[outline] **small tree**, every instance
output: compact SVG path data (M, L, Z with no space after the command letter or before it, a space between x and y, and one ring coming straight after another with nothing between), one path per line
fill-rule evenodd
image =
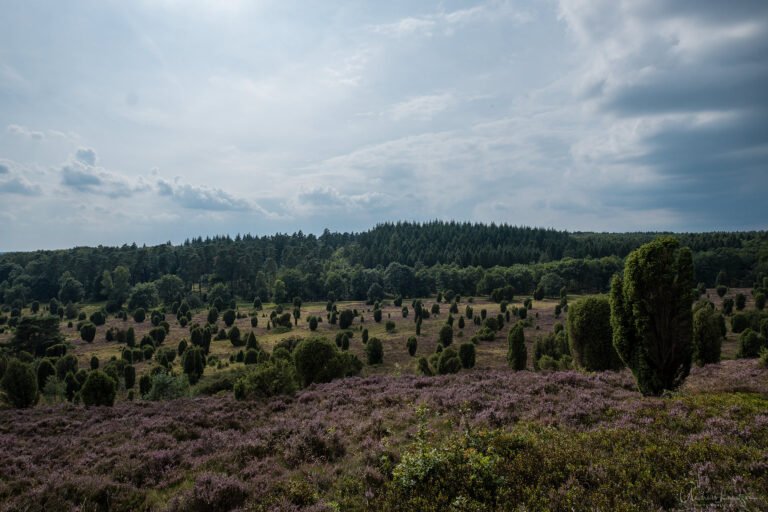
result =
M222 314L222 318L224 322L227 327L231 327L234 322L236 318L235 310L229 309Z
M369 365L382 364L383 362L383 346L381 341L377 337L372 337L365 346L365 350L367 358L367 362Z
M728 288L727 287L723 285L720 285L716 287L716 292L719 297L724 297L728 290Z
M182 358L182 366L184 372L187 376L191 385L197 383L204 373L206 362L205 354L202 348L197 346L192 346L186 350Z
M765 293L759 292L758 292L754 295L755 303L755 308L759 311L763 310L765 308L766 302L766 297Z
M613 338L610 320L610 303L607 297L590 297L576 302L571 306L567 319L568 337L572 356L578 365L588 371L618 370L624 365L613 347Z
M8 363L3 376L0 386L5 393L7 401L14 407L19 408L25 408L30 407L36 404L39 398L37 378L30 365L22 362L16 359L11 359Z
M312 332L316 331L318 326L318 321L317 317L313 316L312 315L309 319L309 327Z
M117 389L117 384L111 377L101 370L95 370L88 373L87 377L80 390L80 396L83 402L87 406L113 406Z
M210 308L207 316L207 320L209 324L214 324L216 323L218 319L219 313L218 309L214 307L213 307L211 308Z
M633 373L641 393L648 395L659 395L665 390L677 388L689 374L693 351L692 334L693 265L691 250L681 247L674 237L661 237L632 252L626 259L623 277L614 276L611 286L611 320L616 351Z
M527 349L525 343L523 326L519 323L511 328L508 335L508 346L507 359L510 366L516 371L525 370L527 366Z
M381 309L375 309L373 313L374 318L375 322L380 323L382 319L382 313Z
M722 308L723 314L726 315L730 315L733 313L734 303L734 299L730 297L723 299Z
M739 346L736 358L751 358L758 357L761 348L765 345L766 341L765 337L749 328L748 328L743 331L739 337Z
M735 297L735 306L738 311L743 311L746 305L746 296L742 293L738 293Z
M413 336L412 336L407 339L406 345L408 352L411 357L415 356L417 348L417 338Z
M238 327L235 325L229 330L228 337L233 347L240 347L244 345L243 341L241 338L241 333Z
M369 332L367 328L365 329L363 329L361 337L362 341L363 344L367 344L369 337Z
M138 308L136 309L135 309L133 314L133 318L136 323L143 323L146 317L146 312L144 308Z
M460 358L462 367L468 369L473 368L475 364L476 354L476 349L474 343L464 343L459 346L459 358Z
M341 311L338 317L338 324L341 329L345 329L349 328L352 324L354 319L354 312L349 309L345 309Z
M442 375L458 373L462 367L462 363L458 355L455 350L451 348L448 348L441 351L437 359L437 373Z
M453 330L451 326L446 324L442 326L439 332L439 338L438 336L439 343L446 347L450 346L453 341Z
M99 368L100 362L97 356L96 357L95 355L91 357L90 362L90 366L91 370L95 370Z
M721 316L712 308L707 305L697 309L693 316L693 359L698 366L719 362L721 355L721 346L722 338L720 328L720 322Z

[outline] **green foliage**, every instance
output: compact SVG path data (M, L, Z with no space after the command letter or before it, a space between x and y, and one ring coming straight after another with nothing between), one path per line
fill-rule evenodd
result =
M126 389L131 389L134 387L136 379L136 370L134 366L130 365L126 365L124 368L123 375Z
M313 316L310 316L308 321L309 327L312 332L316 331L318 326L318 321L317 317Z
M199 381L203 374L206 366L205 351L200 347L196 346L192 346L185 351L182 357L182 366L184 374L187 376L189 383L193 385Z
M6 399L10 405L16 408L27 408L36 404L39 398L37 378L30 364L24 363L16 359L11 359L7 364L0 384L0 388L4 391Z
M756 332L750 328L746 328L739 337L739 346L737 354L737 358L753 358L758 356L761 349L766 346L766 339L763 335Z
M227 327L231 327L235 321L236 317L236 314L234 310L230 309L228 309L222 314L222 318L224 322Z
M374 310L373 314L374 318L374 321L378 323L380 323L382 319L382 313L381 309L377 309L379 308L375 309Z
M450 346L453 341L453 330L451 326L446 324L442 326L439 332L438 341L441 344L445 347Z
M516 371L525 370L527 366L527 349L525 343L523 326L519 323L510 329L508 336L508 343L507 360L510 366Z
M615 275L611 288L611 320L616 351L633 373L641 393L648 395L657 395L680 386L689 373L693 353L692 330L692 306L694 282L692 256L689 249L680 247L679 243L674 237L661 237L632 252L626 259L623 279Z
M720 285L716 287L716 292L719 297L724 297L728 290L728 288L727 287L723 285Z
M746 315L742 313L736 313L731 319L731 324L732 332L737 334L742 332L749 327L749 323L748 319Z
M65 378L66 374L70 372L75 373L78 371L78 360L74 355L68 354L56 360L56 371L58 378L63 379Z
M361 340L363 344L367 344L369 337L369 332L367 328L364 328L361 335Z
M138 308L150 309L158 305L159 301L159 297L154 283L145 282L147 283L140 283L135 286L128 297L128 308L134 310Z
M746 304L746 296L742 293L737 293L735 297L735 306L738 311L741 311L745 308Z
M170 304L183 298L185 291L185 286L183 280L178 276L170 274L165 274L154 283L160 301L165 304Z
M292 395L298 388L296 371L292 361L280 358L274 359L267 362L256 365L253 369L237 380L234 386L234 397L239 400L248 399L265 398L278 395Z
M167 400L171 400L184 397L189 395L189 382L186 375L181 375L177 376L164 372L160 372L151 376L145 375L140 379L140 391L145 399L154 401ZM146 387L147 391L143 392Z
M408 338L406 343L406 347L410 356L414 357L416 353L418 344L416 336L412 336Z
M476 351L475 344L471 343L464 343L459 346L459 358L460 358L462 367L467 369L475 367Z
M135 309L133 314L133 318L136 323L143 323L146 317L146 312L144 308L140 307L136 309Z
M580 367L590 371L616 370L622 368L623 364L613 346L610 303L607 297L601 296L582 299L573 304L570 308L567 319L567 329L571 356Z
M95 370L99 368L100 362L97 356L96 357L95 355L91 357L90 362L90 368L91 370Z
M365 347L365 351L367 359L367 363L370 365L383 364L383 344L378 338L374 337L369 339Z
M56 375L55 367L51 360L47 358L43 358L39 363L37 367L37 379L38 389L43 389L49 377Z
M711 307L706 305L695 310L693 317L693 360L699 367L707 364L720 362L722 337L721 330L721 324L722 316Z
M106 321L106 314L101 310L97 310L90 315L89 319L94 325L99 326L104 325Z
M724 316L725 315L730 315L733 313L734 303L734 299L730 297L723 299L722 308Z
M434 373L429 364L427 358L423 356L419 358L417 365L418 365L418 369L421 374L425 376L433 376Z
M335 345L324 338L314 337L301 340L293 351L293 359L298 377L302 387L306 387L313 383L329 382L334 379L343 377L352 374L355 370L351 359L340 353Z
M762 292L757 292L754 296L755 304L755 308L760 311L764 309L766 304L766 294Z
M16 352L25 351L39 357L45 355L47 348L61 343L63 340L59 330L59 317L52 316L38 316L22 317L16 327L14 336L11 342L12 349Z
M236 326L232 326L228 334L228 338L230 341L233 347L240 347L244 345L245 341L241 337L241 333L238 327Z
M117 389L117 383L111 377L101 370L94 370L89 372L87 377L80 390L80 395L81 399L86 406L113 406Z
M338 324L341 329L345 329L349 328L352 324L355 316L352 310L348 309L345 309L340 312L338 319Z
M387 333L394 333L396 329L396 325L395 322L391 321L387 321L385 325L385 329Z
M208 312L207 317L207 322L210 324L215 324L217 321L219 316L219 312L217 308L213 307L211 307Z
M442 375L458 373L462 367L462 363L456 351L452 348L446 348L440 352L437 361L437 373Z

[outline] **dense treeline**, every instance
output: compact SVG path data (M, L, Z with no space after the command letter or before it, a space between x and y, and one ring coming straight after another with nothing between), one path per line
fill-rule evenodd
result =
M113 273L120 267L120 279L128 279L127 286L156 281L167 275L179 276L186 290L206 288L223 282L231 293L250 300L257 296L263 300L282 299L298 296L309 299L365 299L372 285L379 284L387 293L414 296L449 290L463 295L486 294L499 287L512 286L516 293L530 293L541 284L550 293L564 286L573 291L606 291L612 274L621 269L622 259L632 250L656 237L658 233L574 233L538 228L446 222L425 223L386 223L364 233L332 233L327 230L319 237L301 233L255 237L250 235L187 240L183 245L86 247L63 250L0 254L0 299L7 304L60 297L66 282L65 300L107 300L111 287L105 285L105 272ZM768 273L768 232L752 232L683 234L677 238L694 252L695 280L712 287L720 274L720 284L749 287Z

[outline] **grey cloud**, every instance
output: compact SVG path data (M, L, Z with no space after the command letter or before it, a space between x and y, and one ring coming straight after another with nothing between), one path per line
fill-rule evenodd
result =
M80 162L87 165L92 166L96 166L96 153L93 149L89 148L79 148L75 154L75 158Z
M6 127L6 131L11 134L16 136L38 140L42 140L46 137L43 132L32 130L24 126L13 124L11 124Z
M129 197L136 193L145 191L149 188L141 178L135 181L118 173L98 167L94 167L84 163L78 157L76 160L61 166L61 183L65 186L76 190L80 192L104 195L112 198ZM89 158L89 154L85 153L85 159Z
M0 181L0 193L24 195L29 196L40 195L41 191L40 187L31 183L22 177L14 176L5 181Z
M199 210L220 211L242 211L251 210L252 206L246 200L235 197L220 189L214 188L208 188L176 183L172 184L162 179L157 181L157 191L159 195L169 198L184 208Z
M0 163L0 174L9 174L10 172L10 168L6 165L2 163Z
M82 191L91 191L102 184L102 180L88 169L71 165L66 165L61 169L62 177L62 183L66 186Z

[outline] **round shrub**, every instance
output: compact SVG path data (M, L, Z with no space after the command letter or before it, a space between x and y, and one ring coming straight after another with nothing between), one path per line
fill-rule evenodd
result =
M737 358L754 358L758 356L761 348L765 345L766 340L763 336L754 331L750 328L746 328L741 334L739 338L739 346L737 354Z
M207 317L207 321L209 324L213 324L217 322L219 314L219 312L217 308L213 307L209 310Z
M387 321L385 325L386 332L389 333L394 333L396 329L396 325L395 322L391 321Z
M86 322L81 326L80 331L80 335L83 340L89 343L93 342L95 338L96 334L96 326L90 322Z
M346 329L352 325L355 316L353 311L349 309L345 309L341 311L338 317L338 321L340 329Z
M456 351L451 348L447 348L441 352L438 358L437 366L438 374L443 375L457 373L461 370L462 364Z
M570 308L566 322L571 355L578 365L588 371L618 370L624 366L613 345L613 333L610 321L610 303L608 297L591 297L577 301Z
M383 362L383 347L382 343L378 338L374 337L374 338L369 339L365 347L365 350L367 358L367 362L369 365L382 364Z
M236 318L235 310L229 309L222 314L222 318L224 322L227 327L231 327L234 322Z
M133 316L133 318L136 323L143 323L146 317L146 311L142 308L138 308L134 311Z
M343 377L347 371L336 346L325 338L313 337L300 341L293 351L293 358L299 380L302 386L306 387L313 383L329 382L336 378Z
M89 319L93 324L97 326L104 325L106 321L106 316L104 312L99 309L90 315Z
M317 317L313 316L309 316L309 327L311 331L315 332L318 326L318 321Z
M83 402L87 406L113 406L117 389L117 383L104 372L99 369L89 372L80 390L80 396Z
M240 347L244 345L244 340L242 340L240 331L237 326L232 326L228 334L228 337L233 347Z

